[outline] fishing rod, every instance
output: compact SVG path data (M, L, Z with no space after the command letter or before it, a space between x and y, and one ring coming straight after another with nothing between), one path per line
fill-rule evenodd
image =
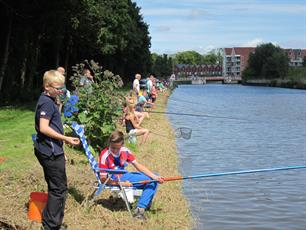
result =
M252 173L267 172L285 170L302 169L306 168L306 165L303 165L299 166L293 166L281 167L271 168L257 169L251 170L233 171L227 172L213 173L209 173L200 175L186 176L181 176L167 177L163 178L165 182L166 181L172 181L189 179L193 179L209 177L224 176L230 175L247 174ZM145 184L153 182L159 182L156 180L144 180L142 181L132 182L131 184L135 185L140 184Z

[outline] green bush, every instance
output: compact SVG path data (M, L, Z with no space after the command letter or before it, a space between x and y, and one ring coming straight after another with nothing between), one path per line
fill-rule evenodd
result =
M93 61L89 62L85 60L86 65L82 63L72 67L74 73L71 79L78 95L79 99L77 104L78 112L71 117L66 119L67 122L75 121L85 126L85 133L89 142L93 147L96 152L101 150L102 147L106 145L107 140L110 134L116 127L116 123L121 113L119 109L124 95L118 89L122 87L123 83L120 77L107 70L102 72L102 67ZM92 83L92 90L91 94L85 87L79 87L79 82L85 67L90 69L94 77L94 83Z

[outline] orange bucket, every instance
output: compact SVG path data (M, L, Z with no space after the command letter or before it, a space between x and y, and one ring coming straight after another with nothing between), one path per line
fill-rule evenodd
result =
M31 220L41 223L42 219L42 211L46 205L48 199L48 195L47 193L39 192L32 192L30 195L29 207L28 214L28 218Z

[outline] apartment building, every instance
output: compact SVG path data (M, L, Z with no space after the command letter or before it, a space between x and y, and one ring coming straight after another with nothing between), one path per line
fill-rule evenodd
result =
M284 49L288 56L290 60L289 62L289 66L296 67L301 67L303 64L303 59L305 55L306 57L306 50L304 49Z
M223 48L223 76L241 77L242 72L247 66L250 53L254 53L255 51L255 47L235 47L231 48ZM284 50L287 54L290 60L289 61L289 66L295 67L299 67L302 66L303 62L303 57L306 56L306 50L304 49L284 49Z
M246 67L247 66L250 53L254 53L255 51L255 47L234 47L232 48L223 48L223 76L240 77L242 72Z

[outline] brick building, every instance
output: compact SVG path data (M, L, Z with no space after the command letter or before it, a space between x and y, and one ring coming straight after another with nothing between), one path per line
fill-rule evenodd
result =
M246 67L247 66L250 53L254 53L255 51L255 47L234 47L232 48L224 48L223 51L223 76L225 76L240 77L242 72Z
M235 47L231 48L223 48L223 76L227 76L240 77L242 73L242 72L247 66L250 53L254 53L255 51L255 47ZM284 50L287 54L290 60L288 65L294 67L298 67L302 66L303 62L303 57L306 56L306 50L304 49L284 49Z

